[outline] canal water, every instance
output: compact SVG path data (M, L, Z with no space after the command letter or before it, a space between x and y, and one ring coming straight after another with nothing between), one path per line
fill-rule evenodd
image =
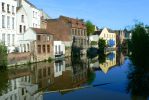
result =
M108 53L104 56L97 56L91 59L88 59L84 56L77 58L70 58L60 59L55 61L51 63L47 62L43 62L35 64L29 65L20 66L8 69L7 71L1 71L0 76L0 100L149 100L148 96L149 90L147 90L149 86L148 81L142 81L147 83L142 83L137 78L137 74L136 77L131 77L134 70L133 65L130 59L122 53L116 53L116 51ZM139 85L144 84L144 86Z

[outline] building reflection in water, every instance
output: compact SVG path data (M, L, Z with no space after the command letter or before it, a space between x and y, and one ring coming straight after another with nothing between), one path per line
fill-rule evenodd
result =
M8 70L8 80L6 77L6 81L10 84L9 85L8 89L6 86L6 91L3 91L2 96L0 96L0 100L42 100L43 98L41 94L42 91L53 91L58 90L71 88L85 84L87 81L87 73L88 63L86 59L80 59L76 61L73 60L75 59L67 58L64 60L59 60L52 63L44 62L39 63L28 66L20 66L20 67L16 69L16 68Z
M30 68L26 68L22 67L18 69L12 69L8 71L8 79L9 87L8 87L6 92L3 92L2 96L0 96L0 100L32 100L33 98L34 97L30 95L33 95L38 89L38 85L36 84L32 84L32 76L31 76L32 74Z
M109 53L108 52L106 56L102 55L100 55L95 58L91 60L90 65L90 66L92 69L96 69L101 70L106 74L111 68L116 67L117 64L122 64L122 59L125 60L122 58L120 57L124 55L120 54L122 55L117 55L117 52L115 51L113 51Z

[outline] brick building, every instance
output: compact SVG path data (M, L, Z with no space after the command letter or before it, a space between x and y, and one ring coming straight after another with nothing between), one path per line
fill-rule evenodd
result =
M46 59L50 58L48 57L53 57L53 34L52 34L48 32L44 29L42 29L32 28L32 29L36 34L36 40L31 43L31 55L34 61L40 61Z
M75 46L79 47L84 48L82 49L87 48L87 36L86 27L84 22L78 19L71 18L63 16L58 17L60 18L54 19L50 19L46 22L48 22L47 25L47 30L50 30L50 32L54 33L56 40L61 41L63 41L65 45L65 47L70 47L72 46L72 42Z
M19 41L22 43L26 42L25 43L29 42L28 43L28 46L25 46L25 44L23 48L23 44L21 47L20 45L21 49L19 49L23 52L30 52L31 57L31 61L39 61L47 59L50 57L53 57L53 34L49 33L46 29L33 28L29 28L23 35L23 39Z

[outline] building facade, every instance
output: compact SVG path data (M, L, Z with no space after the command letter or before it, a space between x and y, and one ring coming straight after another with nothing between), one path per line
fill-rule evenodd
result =
M72 45L73 44L78 47L85 48L87 48L87 36L86 27L84 22L79 20L80 19L76 19L63 16L61 16L57 19L49 19L47 25L47 29L51 31L51 32L55 34L55 38L59 41L63 41L65 45L65 47L71 47Z
M28 41L24 41L23 43L21 42L23 44L20 44L20 40L23 40L24 36L23 38L23 34L30 28L40 28L41 26L41 11L28 1L26 0L18 0L17 3L18 3L17 12L17 41L16 43L18 48L17 48L18 50L17 51L21 52L24 50L19 50L19 47L20 49L22 45L27 45L29 44Z
M65 45L62 41L58 41L54 40L54 44L53 48L54 52L53 50L55 58L64 56L65 52Z
M17 4L16 0L1 0L0 3L0 42L3 42L5 46L7 46L8 53L13 52L15 50L16 36L16 12Z
M90 41L94 41L98 42L99 38L102 39L106 40L107 47L110 47L115 48L116 46L116 33L106 28L102 29L98 31L96 31L95 30L94 35L90 36Z
M28 41L28 44L26 45L21 45L19 49L20 50L22 51L20 52L30 52L31 57L32 61L39 61L47 59L50 57L53 57L53 34L52 34L48 32L44 29L34 28L29 28L25 33L23 36L23 40L20 40L20 43L23 44L24 42L27 43Z

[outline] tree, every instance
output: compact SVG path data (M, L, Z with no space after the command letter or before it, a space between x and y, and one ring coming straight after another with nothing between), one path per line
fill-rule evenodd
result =
M7 49L5 45L4 47L4 45L0 43L0 69L2 69L6 68L7 64Z
M104 53L104 50L106 46L106 41L103 39L99 39L98 43L99 51L100 53Z
M132 62L136 65L134 66L144 67L149 65L149 32L147 28L145 28L143 24L138 24L136 25L135 26L135 27L132 31L132 37L131 44L132 46L131 45L132 56L131 54Z
M91 21L87 20L89 21L86 21L85 26L86 24L87 32L87 36L92 35L90 34L94 32L94 28L95 28Z
M140 98L137 100L147 100L147 99L149 95L149 29L142 24L136 24L133 30L132 31L132 39L129 48L130 48L132 52L131 59L132 61L134 66L132 66L132 63L130 67L131 67L128 75L128 84L127 89L131 94L131 95L135 97L135 99Z

